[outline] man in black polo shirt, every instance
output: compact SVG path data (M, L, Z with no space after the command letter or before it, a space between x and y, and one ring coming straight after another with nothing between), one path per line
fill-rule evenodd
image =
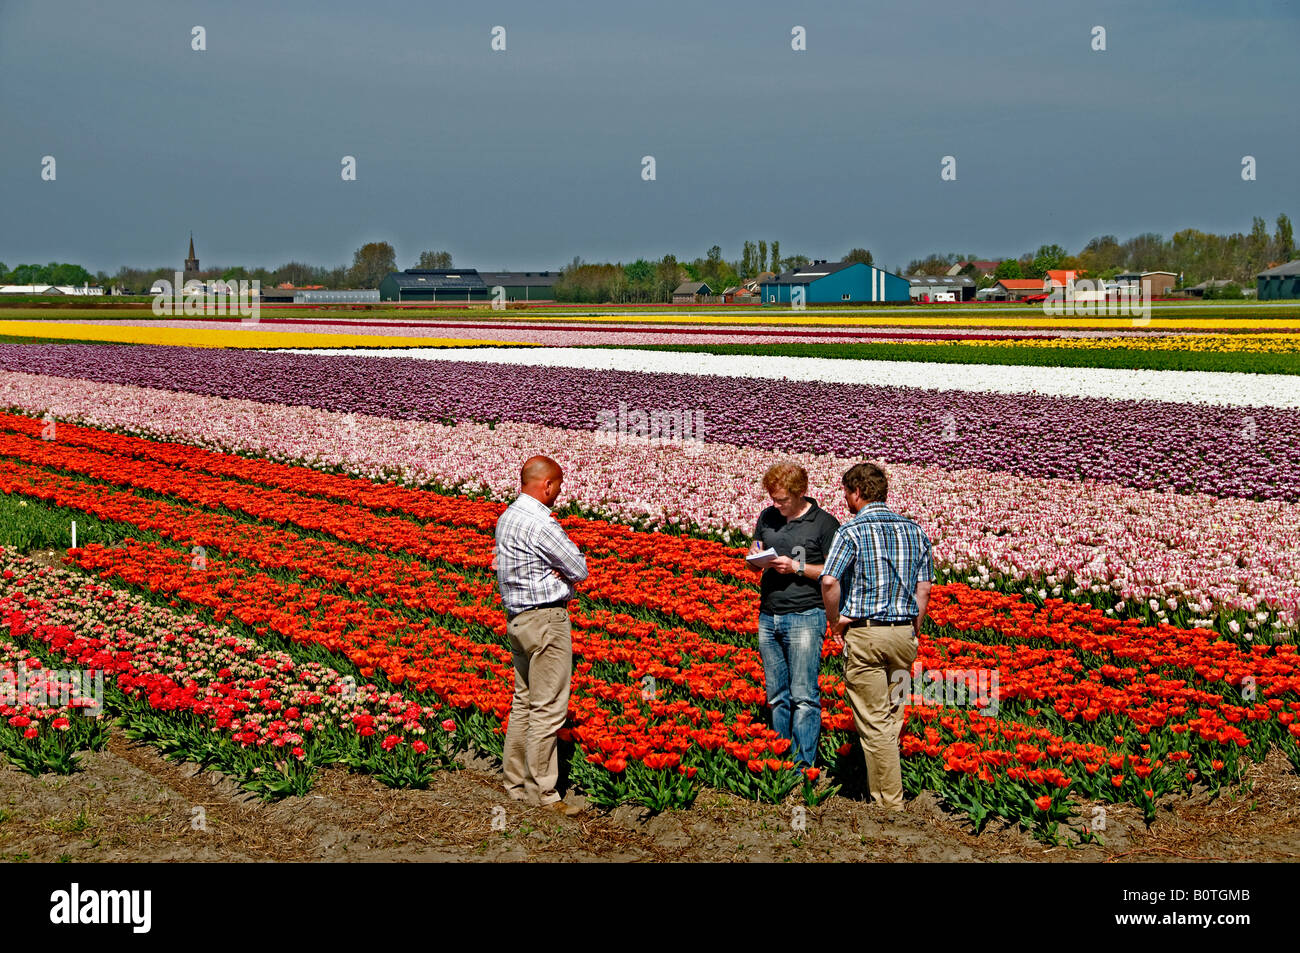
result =
M792 741L791 758L800 767L811 767L815 762L821 723L821 710L818 683L823 638L828 627L819 584L821 570L839 522L807 495L807 472L794 463L778 463L768 470L762 481L774 504L761 512L755 529L752 553L774 548L779 555L762 571L759 625L759 650L764 663L766 690L775 732Z

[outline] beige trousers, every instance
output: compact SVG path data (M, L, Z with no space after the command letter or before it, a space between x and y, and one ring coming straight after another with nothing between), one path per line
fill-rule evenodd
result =
M559 770L557 750L559 731L567 717L572 669L571 629L566 607L553 607L522 612L507 623L507 630L515 672L514 697L504 745L504 770L507 792L512 798L534 804L548 804L561 800L556 788Z
M846 652L844 663L846 690L866 763L870 793L873 801L895 810L903 809L899 737L903 723L904 707L900 700L896 705L891 698L891 680L899 670L909 671L917 655L918 645L911 625L850 627L845 634Z

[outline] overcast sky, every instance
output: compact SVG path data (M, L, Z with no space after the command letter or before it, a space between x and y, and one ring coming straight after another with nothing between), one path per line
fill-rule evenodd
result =
M1075 252L1094 235L1178 230L1249 231L1251 215L1300 214L1300 127L1295 110L1300 55L1300 4L1292 0L1128 0L821 2L573 2L396 3L389 0L285 2L154 0L0 0L0 262L73 261L93 270L180 264L191 229L203 266L347 263L365 241L389 240L405 268L425 249L449 249L458 265L486 269L559 267L577 255L593 261L701 255L715 242L737 259L744 239L778 239L783 253L835 259L861 245L889 268L936 250L1010 257L1054 241ZM357 181L341 179L343 155L356 156ZM957 180L941 181L941 159L956 157ZM491 51L491 29L506 29L506 52ZM806 52L790 49L794 26L806 28ZM206 28L206 52L190 49L195 25ZM1241 180L1245 155L1257 159L1257 180ZM40 163L54 155L57 179L43 182ZM656 157L656 180L641 179L645 155ZM1096 25L1106 29L1106 51L1090 49Z

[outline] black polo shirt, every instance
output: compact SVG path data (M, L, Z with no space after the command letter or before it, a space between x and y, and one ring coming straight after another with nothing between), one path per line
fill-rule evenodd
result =
M775 549L779 555L794 558L793 551L796 546L803 547L804 564L823 564L828 553L834 535L840 524L836 518L819 507L815 499L804 497L810 506L802 516L788 522L775 506L768 506L759 516L753 538L766 549ZM823 606L819 580L794 573L782 573L770 568L762 572L760 611L775 614L805 611Z

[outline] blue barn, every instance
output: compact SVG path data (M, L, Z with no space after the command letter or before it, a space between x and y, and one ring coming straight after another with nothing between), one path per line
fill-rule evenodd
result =
M806 304L833 303L910 302L910 284L906 279L873 266L858 262L828 262L824 260L817 260L810 264L781 274L761 285L763 304L789 304L794 287L804 287Z

